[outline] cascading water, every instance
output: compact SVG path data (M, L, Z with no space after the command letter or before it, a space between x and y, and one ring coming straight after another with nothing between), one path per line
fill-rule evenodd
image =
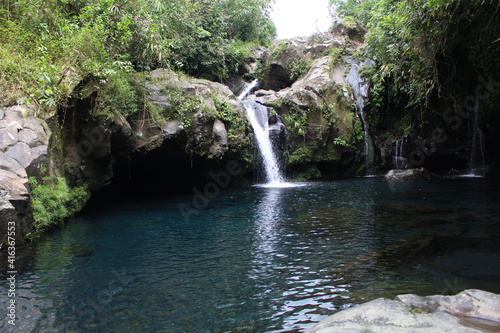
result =
M272 143L269 137L269 128L267 116L267 108L251 99L244 101L244 104L248 118L253 128L258 147L262 157L266 178L267 184L278 184L283 182L284 180L279 167Z
M257 87L258 81L256 78L255 80L245 86L241 93L239 94L238 98L241 102L244 99Z
M475 98L477 102L474 108L470 125L470 130L469 139L470 143L469 170L469 176L477 177L481 177L484 175L485 167L485 157L484 140L484 136L479 123L479 113L480 111L479 98Z
M284 184L284 178L281 172L276 155L275 150L269 136L269 128L267 108L261 104L262 100L255 98L242 101L246 110L246 114L253 128L259 151L262 156L267 185L272 186L280 186L280 184ZM246 87L238 97L241 100L245 99L257 85L257 80L255 80Z
M365 104L364 99L368 97L369 85L361 76L359 72L359 66L355 59L351 57L351 67L349 72L346 77L346 82L352 87L354 96L356 99L356 104L359 117L363 124L365 140L365 153L366 175L372 175L372 168L374 161L374 152L373 143L369 133L369 126L364 113ZM370 59L367 58L363 66L373 66L374 62Z
M393 167L396 169L403 169L405 168L406 160L403 155L404 147L405 143L405 139L404 137L402 138L394 141L393 156Z

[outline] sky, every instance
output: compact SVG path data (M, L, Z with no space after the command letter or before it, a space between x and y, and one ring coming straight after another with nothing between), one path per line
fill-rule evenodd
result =
M320 31L320 32L328 30L331 26L332 20L329 16L328 9L329 0L275 0L271 16L277 28L278 39L290 38L300 36L309 36L314 33Z

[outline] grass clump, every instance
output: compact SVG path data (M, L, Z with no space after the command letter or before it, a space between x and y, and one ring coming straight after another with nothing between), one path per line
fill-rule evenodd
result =
M33 231L27 238L35 237L44 231L63 222L67 218L73 215L81 209L89 197L89 192L85 186L75 187L70 187L64 177L43 177L41 184L33 177L29 179L31 187L31 200L34 220L33 227Z

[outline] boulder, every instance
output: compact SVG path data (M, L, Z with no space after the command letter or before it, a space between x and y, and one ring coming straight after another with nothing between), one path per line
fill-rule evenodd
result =
M305 52L305 47L301 46L294 40L282 40L276 42L268 53L263 57L265 64L265 74L260 81L260 86L265 89L273 90L277 91L291 86L298 77L294 77L294 66L302 59L306 59Z
M180 120L174 120L172 121L164 122L162 126L162 130L166 135L168 137L176 136L177 134L181 133L184 129Z
M178 139L182 132L187 140L185 144L185 150L201 156L220 157L234 146L238 146L244 143L245 138L244 133L249 125L245 115L245 111L241 103L230 89L222 84L205 80L181 76L172 71L165 69L158 69L151 72L145 73L145 82L143 86L147 97L150 104L155 105L159 112L164 118L161 128L153 123L148 131L144 131L144 122L139 122L134 125L136 132L140 131L143 135L133 146L135 151L140 150L149 150L159 148L164 144L168 145L169 139ZM236 117L230 121L219 116L222 111L225 118ZM229 139L228 134L229 130L234 134ZM235 128L238 123L240 128ZM137 128L140 123L141 129Z
M423 168L418 168L414 169L399 169L391 170L384 176L387 181L410 180L418 180L429 179L433 178L432 174Z
M341 311L321 321L306 332L310 333L379 332L437 332L471 333L478 332L498 332L500 328L500 295L484 291L471 289L462 292L454 296L443 296L439 295L423 297L411 294L397 296L395 300L390 300L382 298Z

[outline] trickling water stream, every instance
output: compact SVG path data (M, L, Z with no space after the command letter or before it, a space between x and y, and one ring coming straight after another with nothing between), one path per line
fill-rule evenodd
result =
M392 152L393 158L393 168L398 169L405 169L407 166L407 159L404 157L405 147L407 143L407 138L405 137L401 137L403 138L398 139L393 142L393 148Z
M365 140L365 153L366 175L373 175L374 152L373 143L369 133L369 126L364 112L365 104L364 99L368 97L369 88L369 84L366 80L362 78L359 72L359 65L356 59L352 58L351 61L351 67L349 72L346 77L346 81L352 88L354 96L356 99L356 104L359 117L363 125ZM363 66L373 66L373 61L367 58Z
M469 139L470 143L469 170L469 176L484 176L485 161L484 136L482 131L480 127L479 116L480 109L479 98L475 98L477 102L473 110L473 116L471 120L470 129Z

